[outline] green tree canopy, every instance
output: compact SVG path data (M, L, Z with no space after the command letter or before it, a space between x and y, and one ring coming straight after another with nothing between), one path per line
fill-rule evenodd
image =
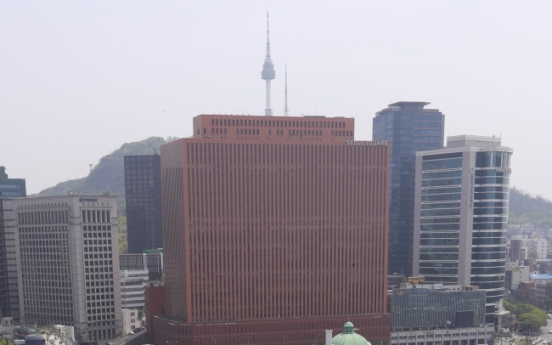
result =
M512 303L508 301L503 301L504 308L514 314L515 314L518 323L516 327L518 330L523 332L530 331L537 331L541 327L547 324L546 312L543 310L529 304L523 303Z

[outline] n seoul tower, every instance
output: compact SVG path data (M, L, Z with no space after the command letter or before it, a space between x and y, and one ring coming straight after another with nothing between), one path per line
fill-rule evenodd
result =
M266 55L263 66L262 75L262 79L266 81L266 103L265 116L272 116L273 114L271 107L270 94L271 96L270 86L271 88L271 80L275 79L275 73L274 66L271 59L270 54L269 28L269 14L267 11L267 36L266 51Z

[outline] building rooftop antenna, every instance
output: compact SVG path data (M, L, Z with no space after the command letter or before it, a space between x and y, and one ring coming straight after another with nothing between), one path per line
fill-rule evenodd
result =
M287 116L288 116L289 111L288 110L288 97L287 80L287 63L285 66L285 102L284 115Z
M267 10L267 35L266 52L266 56L264 61L263 68L261 75L262 79L266 81L266 101L265 116L272 116L273 112L271 108L270 99L270 92L271 80L275 79L275 73L274 66L271 59L270 52L269 29L269 14Z

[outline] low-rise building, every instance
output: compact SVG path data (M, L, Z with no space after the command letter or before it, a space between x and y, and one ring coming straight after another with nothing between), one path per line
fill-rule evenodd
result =
M128 334L132 332L136 329L142 327L142 321L140 317L139 319L138 311L133 309L122 309L123 331L124 334Z
M148 270L123 270L121 273L121 278L120 282L121 286L121 305L123 309L132 309L140 312L140 316L142 316L145 303L145 289L148 278Z
M408 284L402 284L400 288L393 290L392 309L392 323L391 344L396 345L419 344L450 344L455 342L473 344L486 344L494 332L494 326L485 324L485 306L486 292L469 287L464 288L459 285L427 284L420 285Z
M149 270L149 280L151 281L155 280L160 281L162 280L163 270L163 249L158 249L144 250L144 252L140 254L120 254L120 270Z
M506 288L509 290L517 290L520 282L525 281L529 281L529 266L520 265L519 262L510 262L506 264Z

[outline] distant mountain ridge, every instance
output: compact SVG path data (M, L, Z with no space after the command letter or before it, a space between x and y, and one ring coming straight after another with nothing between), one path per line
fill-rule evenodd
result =
M509 210L509 223L518 224L530 223L540 228L552 228L552 201L546 199L541 196L532 196L528 193L514 187L510 189Z
M43 196L66 195L70 192L77 194L93 194L100 195L106 193L118 196L118 204L120 213L125 213L126 206L125 201L124 160L125 155L141 155L158 153L162 145L178 138L172 137L165 138L157 137L150 138L137 142L123 144L120 148L101 158L99 162L93 169L88 176L63 182L39 192L36 196ZM509 222L514 224L527 223L532 223L540 227L552 228L552 201L545 199L540 196L534 196L514 187L510 189Z
M81 178L58 183L56 186L47 188L34 196L45 196L66 195L70 193L79 194L100 195L106 193L118 196L118 207L120 213L125 213L126 206L125 201L124 159L124 156L131 155L143 155L159 153L162 145L177 139L172 136L166 139L159 137L150 137L150 138L137 142L123 144L120 148L101 158L98 164L92 170L88 176Z

